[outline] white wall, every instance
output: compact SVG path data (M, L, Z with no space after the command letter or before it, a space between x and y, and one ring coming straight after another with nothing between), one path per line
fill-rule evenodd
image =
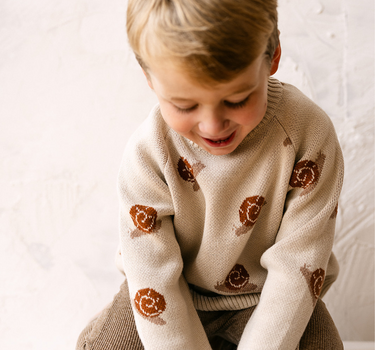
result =
M117 243L117 212L116 177L122 153L128 137L157 101L150 91L127 45L124 30L125 1L115 0L3 0L0 4L0 306L0 349L11 350L60 350L73 349L77 336L90 317L110 301L122 280L114 265L113 258ZM326 301L344 340L374 340L374 310L374 184L373 180L374 162L374 5L372 0L326 0L324 4L314 0L279 0L280 25L283 55L278 78L295 84L329 113L337 129L346 160L346 178L339 210L335 251L341 264L341 276L327 296Z
M281 40L284 53L279 79L292 82L322 107L331 117L335 125L342 147L345 159L346 171L344 186L339 204L339 214L337 220L337 232L334 250L340 263L341 271L339 278L328 293L325 299L342 337L347 340L374 340L374 99L374 0L328 0L324 1L310 0L279 0Z

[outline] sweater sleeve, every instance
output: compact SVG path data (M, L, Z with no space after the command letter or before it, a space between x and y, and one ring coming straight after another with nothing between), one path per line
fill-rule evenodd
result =
M172 218L174 214L173 203L163 172L165 165L168 160L167 152L163 148L162 135L156 135L153 126L144 128L133 137L128 143L122 163L119 176L120 218L120 243L124 269L129 285L129 291L138 332L145 349L165 350L172 349L211 350L210 346L202 325L193 304L187 283L182 273L183 263L179 246L175 236Z
M275 350L293 350L297 348L300 339L308 323L317 300L321 292L332 250L338 201L343 179L343 158L332 123L327 117L314 119L315 123L306 126L305 137L295 137L301 130L294 132L288 139L293 147L295 155L295 162L290 177L283 217L274 245L264 252L261 258L261 264L267 271L267 277L261 295L259 304L245 328L238 349Z

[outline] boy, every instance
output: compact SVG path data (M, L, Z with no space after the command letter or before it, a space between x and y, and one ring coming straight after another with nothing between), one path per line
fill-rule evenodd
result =
M339 269L332 250L337 205L343 177L343 162L340 148L331 122L324 112L295 88L269 77L277 71L281 53L278 38L276 0L129 0L127 22L128 39L151 87L160 102L128 143L119 175L121 234L121 263L127 278L115 300L82 334L78 344L78 349L189 349L193 350L224 349L342 349L342 342L321 298L336 278Z

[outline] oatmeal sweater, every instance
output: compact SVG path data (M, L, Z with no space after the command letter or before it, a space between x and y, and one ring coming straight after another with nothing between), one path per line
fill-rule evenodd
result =
M332 250L339 195L343 179L343 158L333 125L325 113L294 87L270 77L268 87L268 107L263 120L231 154L219 156L210 154L174 131L165 124L157 105L127 144L119 175L120 219L120 244L123 268L127 277L137 329L146 350L207 350L212 349L195 310L237 310L257 306L243 333L238 349L271 350L287 350L296 349L317 301L337 277L338 266Z

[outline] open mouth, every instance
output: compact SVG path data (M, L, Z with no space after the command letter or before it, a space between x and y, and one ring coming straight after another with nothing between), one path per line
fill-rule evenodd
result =
M235 131L228 137L224 139L214 140L209 139L207 138L203 138L210 146L215 147L221 147L226 146L230 144L234 138L236 133L236 131Z

